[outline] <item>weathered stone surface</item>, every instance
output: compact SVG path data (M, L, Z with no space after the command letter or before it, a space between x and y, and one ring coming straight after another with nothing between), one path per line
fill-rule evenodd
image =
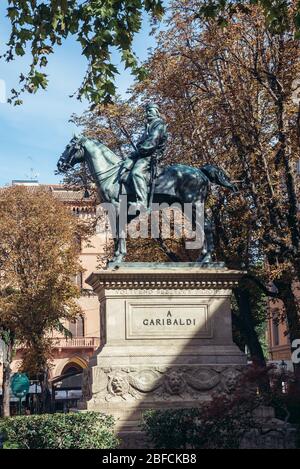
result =
M126 301L126 316L125 320L126 326L126 339L155 339L164 338L168 339L177 338L191 338L212 337L212 328L209 308L208 304L199 304L199 299L196 298L185 301L181 301L174 305L169 300L165 301L162 298L158 304L150 298L146 299L142 302L137 298L130 301Z
M151 265L136 268L133 264L126 270L126 264L117 270L110 269L90 275L88 282L99 296L102 331L101 330L102 345L90 362L90 368L85 373L84 395L87 409L100 411L112 414L118 419L118 428L122 434L127 431L136 432L144 410L149 408L158 409L194 407L210 398L211 393L219 389L230 392L238 376L245 369L246 358L232 341L230 296L233 288L243 273L220 268L210 269L200 268L196 265L178 265L168 268L167 264L160 264L160 268L151 269Z
M240 445L240 449L296 449L296 444L297 432L296 427L291 424L275 418L275 410L271 407L265 406L261 406L254 411L254 416L257 423L257 427L248 432L244 435Z

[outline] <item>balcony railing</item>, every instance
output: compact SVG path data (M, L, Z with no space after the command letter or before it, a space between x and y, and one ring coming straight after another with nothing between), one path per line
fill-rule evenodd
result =
M56 348L97 348L100 344L100 338L98 337L81 337L77 338L68 339L64 338L53 338L53 347Z

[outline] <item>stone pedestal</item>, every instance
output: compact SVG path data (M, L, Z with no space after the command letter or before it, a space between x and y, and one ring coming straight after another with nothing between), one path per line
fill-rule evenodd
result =
M246 363L246 358L232 341L231 314L231 298L232 288L237 285L242 273L222 268L202 268L193 263L163 264L125 264L115 271L110 269L91 274L87 280L99 297L100 306L102 346L91 360L89 368L85 371L84 384L84 395L87 410L95 410L114 415L118 420L119 430L126 431L136 429L141 418L141 413L146 409L159 409L193 407L208 399L213 391L230 387Z

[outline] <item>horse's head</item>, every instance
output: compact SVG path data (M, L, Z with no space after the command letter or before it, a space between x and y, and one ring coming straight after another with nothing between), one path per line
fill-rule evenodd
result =
M84 149L82 143L82 137L74 136L66 147L63 153L59 159L57 165L58 171L64 172L73 167L74 165L83 161L84 153Z

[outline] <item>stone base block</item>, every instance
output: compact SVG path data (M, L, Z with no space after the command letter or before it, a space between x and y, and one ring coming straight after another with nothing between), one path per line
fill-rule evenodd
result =
M86 401L86 409L89 410L102 412L113 415L118 421L117 428L121 431L137 428L144 412L148 409L161 410L181 408L190 408L199 406L203 402L209 400L213 392L222 391L230 392L242 370L245 366L237 365L179 365L165 366L152 364L152 366L119 366L107 367L95 366L85 370L84 380L85 384L84 392Z
M126 268L126 263L116 270L110 269L91 275L87 280L99 297L102 346L91 360L89 368L85 370L83 390L86 408L114 415L118 420L118 428L120 432L137 430L143 412L147 409L187 408L194 407L209 399L212 393L219 390L230 390L246 363L246 357L233 342L231 322L231 300L232 288L237 285L242 273L221 268L202 268L197 264L181 264L137 265L131 264Z

